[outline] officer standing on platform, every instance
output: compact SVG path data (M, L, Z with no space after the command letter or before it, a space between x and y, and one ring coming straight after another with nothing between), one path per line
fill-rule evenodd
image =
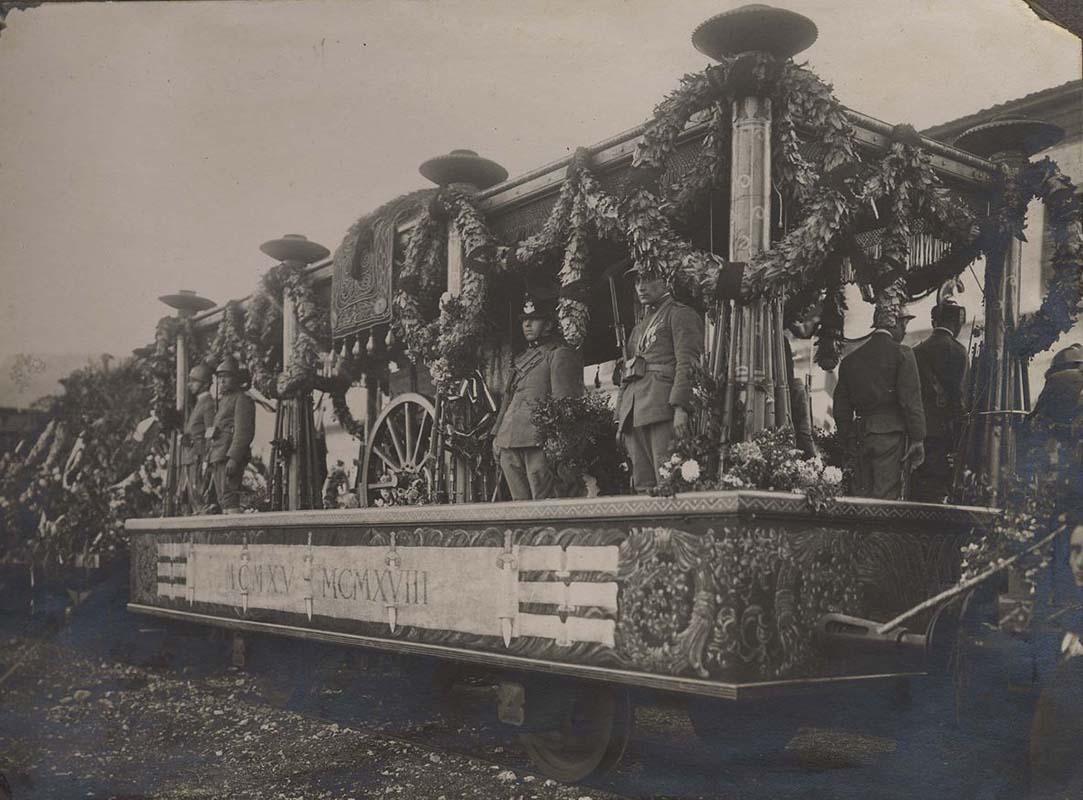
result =
M255 405L253 399L242 389L242 378L236 361L228 354L222 361L215 373L220 383L221 395L214 421L209 457L215 493L222 513L240 513L240 492L245 468L250 457L250 448L255 430Z
M856 464L854 479L855 494L880 499L904 499L904 471L916 468L924 459L925 418L922 406L919 374L913 351L901 344L910 315L899 314L892 310L878 308L874 317L874 331L868 341L842 359L833 399L835 421L844 440L855 442Z
M1033 409L1026 419L1024 430L1024 470L1027 476L1057 483L1062 505L1069 505L1083 500L1083 442L1080 437L1080 424L1083 419L1083 346L1077 343L1057 351L1046 374L1046 380Z
M213 429L216 410L215 401L209 390L212 376L210 367L205 364L198 364L189 371L187 387L195 402L184 425L181 438L180 479L177 492L180 507L188 506L188 513L200 513L205 505L202 489L207 451L207 432Z
M620 392L618 399L618 431L632 460L633 486L637 492L645 492L656 485L659 467L671 456L675 440L690 434L689 410L692 398L691 373L703 354L704 322L695 310L674 300L665 279L647 277L634 268L636 296L647 312L645 316L633 329L626 346Z
M541 499L558 496L553 472L543 452L538 432L531 418L533 407L539 402L549 398L580 397L584 391L582 358L579 352L562 343L557 336L555 305L553 301L526 296L520 317L523 336L529 347L515 359L494 428L493 450L507 483L513 500Z
M933 331L930 336L916 346L913 351L918 366L926 424L926 436L924 441L925 461L914 473L910 500L937 503L945 502L951 490L952 476L952 458L958 442L963 415L963 398L967 359L966 348L956 339L965 321L965 309L952 301L946 300L932 308Z

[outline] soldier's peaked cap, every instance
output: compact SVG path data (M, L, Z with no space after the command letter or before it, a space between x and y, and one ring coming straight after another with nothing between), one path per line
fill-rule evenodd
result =
M556 307L555 299L548 298L529 293L524 295L523 302L519 316L520 321L530 319L555 319Z

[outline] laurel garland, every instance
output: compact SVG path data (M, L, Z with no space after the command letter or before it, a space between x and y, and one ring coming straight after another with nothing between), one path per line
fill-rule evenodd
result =
M261 288L251 300L246 310L244 327L247 365L252 377L252 385L268 398L276 395L277 365L281 363L281 335L282 309L277 299L282 294L271 294L267 288L269 274L265 275L261 283Z
M1060 336L1075 326L1083 293L1083 217L1080 199L1072 182L1062 174L1056 163L1047 157L1024 168L1019 180L1021 190L1016 202L1015 210L1025 218L1026 205L1032 197L1040 199L1044 205L1054 244L1052 259L1053 273L1045 296L1038 310L1023 319L1010 340L1011 349L1021 358L1028 359L1052 346Z
M820 323L817 332L815 359L816 363L826 370L834 369L841 359L843 349L845 313L847 309L845 297L845 286L842 280L841 269L841 258L835 258L828 268L828 274L825 278L826 289L820 312Z
M397 332L411 361L428 366L434 384L442 391L477 370L479 346L488 332L489 323L487 313L488 277L506 248L500 248L469 196L458 190L444 187L422 212L408 243L395 300ZM440 296L435 315L431 309L434 292L446 274L446 232L448 224L453 224L461 242L463 258L462 286L459 295L453 296L446 292Z
M277 290L276 284L281 281L281 290L292 302L296 319L295 333L288 364L276 380L276 392L278 397L287 397L299 395L311 390L314 378L318 371L320 363L320 340L329 340L328 317L315 298L310 276L303 265L286 262L275 266L268 274L269 280L264 285L273 290Z
M174 316L161 317L156 326L154 347L148 363L152 388L152 405L154 416L159 420L163 432L167 433L183 426L183 421L177 411L175 400L175 391L176 370L175 365L177 336L184 336L192 364L197 363L194 332L190 319L180 319Z
M416 364L428 364L434 356L433 350L438 333L436 321L439 313L438 300L446 284L446 235L444 226L436 211L436 198L431 202L423 206L407 244L398 278L398 287L393 300L395 313L392 325L396 336L403 345L410 360Z
M353 382L350 378L317 379L317 388L325 391L331 400L334 416L344 430L350 435L360 440L364 441L365 422L355 418L346 401L346 395Z
M562 291L557 310L557 317L564 340L572 347L577 349L581 347L586 337L589 318L589 309L582 296L575 294L585 281L589 251L587 239L587 209L584 195L580 191L575 197L569 219L569 234L561 269L558 275Z
M227 355L243 363L245 350L244 331L244 309L239 301L231 300L223 308L222 317L218 325L215 336L209 348L209 355L219 364Z

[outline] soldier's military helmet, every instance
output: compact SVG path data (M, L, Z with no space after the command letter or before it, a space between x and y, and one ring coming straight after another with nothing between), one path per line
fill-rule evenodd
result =
M1059 351L1054 355L1049 369L1046 375L1066 369L1079 369L1083 362L1083 345L1076 343Z
M240 370L236 361L232 356L226 355L219 364L215 371L215 375L231 374L236 375L240 375Z
M519 316L519 320L535 319L556 320L556 303L555 298L542 297L537 294L526 294L523 299L523 303Z
M204 363L200 363L191 368L188 374L189 380L194 380L202 383L211 381L212 373L210 367Z

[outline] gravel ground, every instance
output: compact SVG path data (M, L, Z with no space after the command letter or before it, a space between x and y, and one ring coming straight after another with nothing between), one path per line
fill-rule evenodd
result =
M991 727L1004 735L980 736L958 730L944 711L944 697L918 694L910 703L889 692L813 700L816 720L803 720L779 740L772 716L747 719L725 747L706 745L696 737L680 704L647 697L636 709L636 730L624 759L614 772L579 786L564 786L535 772L510 728L499 724L484 677L477 676L448 697L438 697L432 690L431 664L287 640L253 639L243 671L229 665L228 637L126 613L123 579L95 590L66 620L56 605L28 620L0 614L0 769L9 779L15 800L86 798L293 798L338 800L379 797L431 800L466 798L593 800L628 798L730 799L1009 798L1022 797L1019 730L1026 730L1026 709L998 707L991 712ZM800 717L803 709L784 700L775 706Z
M258 680L233 669L195 679L171 670L77 657L60 643L9 638L4 646L11 652L37 647L5 686L0 727L0 767L7 774L16 798L253 798L353 798L386 796L408 798L582 798L585 791L464 755L440 750L370 730L361 730L270 705ZM619 797L603 791L588 794L598 800Z

